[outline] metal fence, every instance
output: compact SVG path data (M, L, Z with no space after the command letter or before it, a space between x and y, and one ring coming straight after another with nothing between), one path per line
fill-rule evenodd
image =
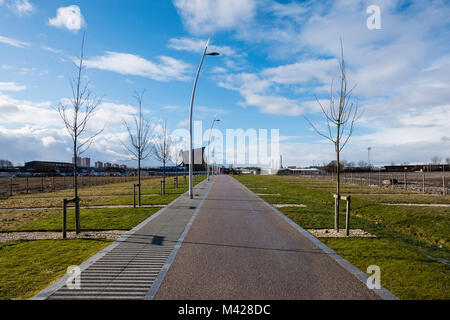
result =
M65 176L61 177L0 177L0 198L7 198L14 195L23 194L28 194L50 192L66 189L73 188L73 177L69 176ZM137 177L135 176L128 176L124 177L118 176L105 177L99 176L78 176L78 185L80 188L103 185L115 183L121 183L133 181L136 181ZM153 177L144 176L140 179L150 179Z
M448 195L450 187L450 172L371 172L357 173L343 172L341 175L341 181L347 183L355 184L364 186L368 186L415 191L432 194ZM337 181L336 173L328 173L330 174L318 175L301 175L310 178Z

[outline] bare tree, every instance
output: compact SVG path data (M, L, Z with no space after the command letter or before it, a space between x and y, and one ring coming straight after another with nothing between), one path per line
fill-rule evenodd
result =
M132 122L122 121L127 130L128 136L128 143L122 142L123 147L128 153L131 159L138 161L138 206L141 206L141 162L149 157L152 151L151 146L151 129L152 127L150 121L144 118L142 108L143 101L145 90L140 93L134 92L133 97L137 103L139 109L138 114L134 116Z
M163 164L163 194L165 194L165 188L166 182L165 184L166 178L165 180L166 174L166 166L167 162L171 161L171 152L173 141L168 134L167 127L167 121L164 121L161 134L157 136L156 140L154 144L154 149L153 154L156 160Z
M441 163L441 158L437 156L434 156L431 160L433 165L437 165Z
M336 162L337 182L336 191L338 199L340 198L340 154L352 135L355 122L358 116L358 102L352 102L352 93L354 88L348 89L343 45L341 39L341 56L339 61L340 73L340 87L337 93L335 92L332 81L329 99L329 106L325 107L316 96L316 99L327 122L327 131L321 131L310 121L306 119L315 131L321 136L332 142L334 146L336 154ZM339 232L339 199L335 203L335 229Z
M93 133L88 130L88 124L101 102L101 98L95 97L89 89L90 82L83 83L82 78L84 67L84 50L85 36L83 35L81 46L81 51L79 59L75 64L76 70L76 75L71 80L72 98L67 102L61 102L56 109L64 123L66 128L72 139L73 145L73 168L74 190L74 197L76 216L76 233L80 233L80 213L78 193L77 172L77 166L78 158L89 149L95 138L104 130L102 129Z
M0 160L0 168L5 168L7 169L12 168L14 167L12 162L8 160Z

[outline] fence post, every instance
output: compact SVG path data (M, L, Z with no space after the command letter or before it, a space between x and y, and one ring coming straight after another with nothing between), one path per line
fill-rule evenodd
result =
M26 177L26 192L28 195L29 191L29 179L30 178Z
M12 191L13 187L13 179L14 178L10 177L10 196L12 196L13 190Z
M378 178L379 182L378 184L380 188L382 186L381 183L381 166L379 169L379 180Z
M52 180L52 190L55 191L55 178L53 175Z
M405 171L404 176L405 190L407 190L407 175Z
M67 199L63 199L63 210L62 225L63 239L66 239L66 221L67 211L66 206L67 208Z
M424 194L425 192L425 174L423 171L422 176L422 190Z
M447 195L446 194L446 187L445 180L445 176L444 174L442 178L443 182L443 196Z
M351 201L351 196L347 196L346 199L347 199L346 212L346 235L348 238L350 231L350 219Z
M41 177L41 192L44 192L44 187L43 180L44 180L42 175Z
M394 174L391 174L391 189L394 189Z

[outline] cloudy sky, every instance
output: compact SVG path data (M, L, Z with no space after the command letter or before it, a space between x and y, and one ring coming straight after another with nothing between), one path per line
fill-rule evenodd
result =
M221 53L221 57L207 57L199 84L194 120L203 121L205 131L215 115L222 120L217 129L280 129L281 142L280 149L286 165L308 165L333 160L333 147L310 128L305 116L320 127L324 125L315 98L326 100L331 83L338 75L339 38L343 39L349 83L356 86L354 95L358 100L362 115L356 125L354 135L343 153L343 158L355 162L367 159L367 148L372 147L371 159L374 164L430 161L433 156L450 157L450 1L375 1L340 0L332 1L217 0L130 1L0 0L0 156L17 164L33 160L50 160L71 161L70 140L54 107L71 94L69 80L74 74L73 60L79 53L82 36L86 34L85 54L86 68L83 80L89 81L91 90L104 98L90 129L106 127L86 155L95 160L126 163L127 158L118 140L126 138L121 121L137 112L132 93L146 88L144 104L146 116L156 124L166 119L169 129L187 128L192 83L204 44L210 36L213 50ZM377 5L381 10L381 29L369 29L367 7Z

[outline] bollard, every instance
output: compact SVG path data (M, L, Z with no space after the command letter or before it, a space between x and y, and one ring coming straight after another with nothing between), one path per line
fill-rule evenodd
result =
M67 235L66 234L66 226L67 208L67 199L63 199L63 215L62 220L63 218L62 225L63 239L66 239Z
M80 197L79 199L78 197L74 199L75 203L76 219L76 232L77 236L79 234L81 230L80 219Z
M134 183L133 188L133 208L136 208L136 197L135 192L136 194L135 189L136 185Z
M346 236L348 237L350 233L350 219L351 201L351 196L347 196L346 198L345 196L345 200L347 200L346 211Z
M178 188L178 179L176 176L174 179L174 186L177 190Z

